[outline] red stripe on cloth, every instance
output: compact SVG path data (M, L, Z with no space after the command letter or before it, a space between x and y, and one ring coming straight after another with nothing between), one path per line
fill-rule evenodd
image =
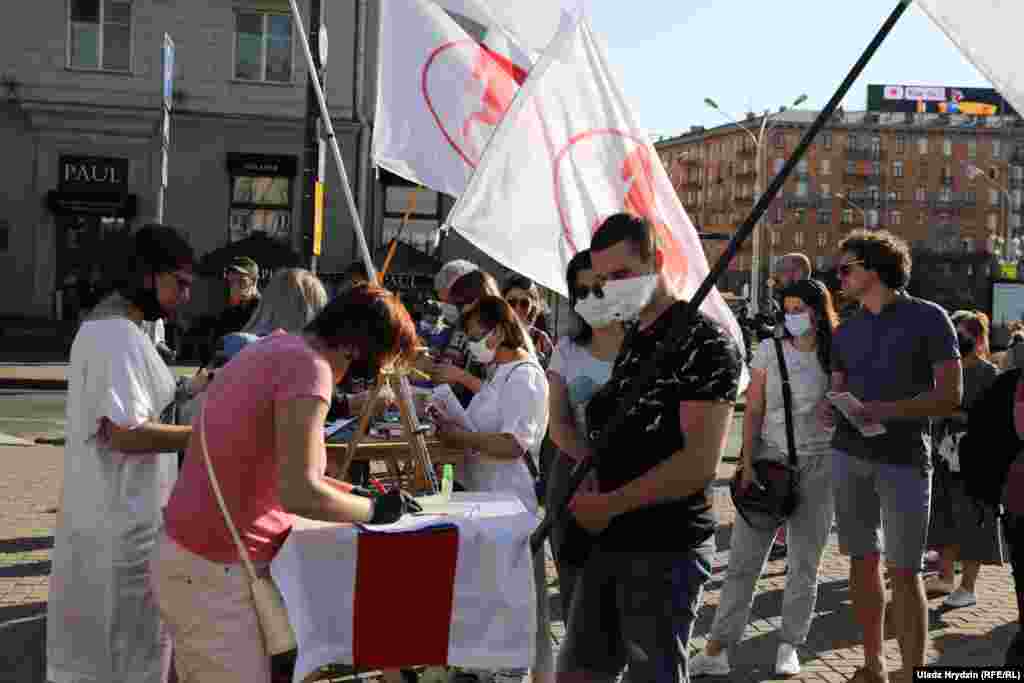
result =
M392 534L360 532L357 543L358 552L353 613L353 663L355 667L390 668L420 665L445 665L447 660L458 547L458 530L454 526L411 533Z

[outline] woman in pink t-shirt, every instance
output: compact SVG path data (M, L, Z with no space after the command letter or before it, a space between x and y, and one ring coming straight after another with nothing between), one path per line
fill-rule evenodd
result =
M275 334L247 346L221 369L211 384L180 474L165 511L165 530L154 561L153 573L160 611L169 626L175 646L175 663L181 680L256 683L270 681L269 663L246 574L213 492L198 436L205 431L209 457L234 525L258 570L265 571L291 529L292 514L324 521L393 523L406 509L400 492L372 499L350 485L325 476L326 453L322 431L334 385L341 381L353 360L365 360L372 368L409 360L416 349L416 332L411 318L396 296L378 287L361 286L346 291L325 308L301 335Z

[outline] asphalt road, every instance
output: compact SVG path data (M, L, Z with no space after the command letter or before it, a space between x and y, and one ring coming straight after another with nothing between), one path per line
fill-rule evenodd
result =
M24 438L47 437L57 437L63 435L64 431L66 407L66 394L62 391L42 391L0 390L0 434L7 434Z

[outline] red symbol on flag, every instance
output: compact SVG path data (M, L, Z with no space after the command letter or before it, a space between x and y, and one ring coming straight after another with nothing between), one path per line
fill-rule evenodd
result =
M657 202L660 191L674 198L676 193L669 182L660 188L654 173L654 157L648 144L640 137L615 129L597 129L575 135L556 156L554 162L555 195L565 239L574 253L579 250L575 243L570 216L560 179L561 173L572 174L576 166L596 163L617 164L617 182L603 195L599 194L606 188L590 187L591 194L582 204L596 207L597 213L589 227L591 236L609 215L622 211L645 217L655 226L659 248L663 254L663 269L670 281L681 281L688 269L688 260L678 240L662 216ZM568 180L566 188L578 188L578 183Z
M445 43L433 51L424 65L421 78L421 91L428 108L443 136L461 158L473 169L479 161L482 150L478 149L473 133L483 127L497 127L528 73L506 57L473 40L459 40ZM436 108L428 85L431 69L436 67L443 74L435 77L448 83L462 81L465 93L472 93L474 89L482 86L479 101L470 106L470 112L465 114L465 100L445 101L445 113L459 122L446 125ZM460 66L467 62L472 62L472 67L468 72Z

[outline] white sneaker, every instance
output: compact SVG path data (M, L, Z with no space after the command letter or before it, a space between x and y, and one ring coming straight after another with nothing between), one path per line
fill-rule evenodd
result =
M783 675L795 675L800 673L801 667L795 648L791 644L783 642L779 646L777 653L775 668L775 673Z
M724 649L716 656L711 656L705 653L701 653L691 658L688 663L688 672L691 677L711 676L723 676L728 675L731 671L728 656L728 651Z
M528 669L522 668L516 668L512 669L503 669L495 671L491 679L493 683L521 683L526 680L528 673Z
M977 603L977 599L975 593L959 587L944 599L943 604L948 607L957 608L972 606Z

